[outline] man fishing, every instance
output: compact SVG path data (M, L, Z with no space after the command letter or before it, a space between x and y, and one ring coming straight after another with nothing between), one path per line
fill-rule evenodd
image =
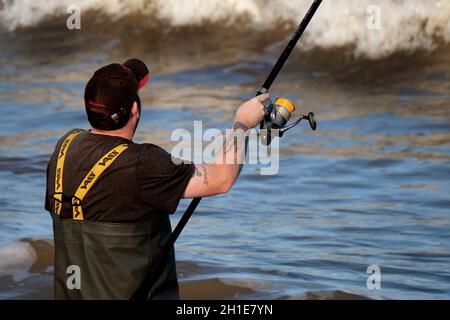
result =
M52 215L55 247L54 276L54 293L56 299L128 299L140 285L171 233L169 214L174 213L181 198L189 198L218 195L228 192L238 177L242 166L241 161L226 162L222 159L242 159L246 149L224 145L213 164L195 164L172 161L171 154L151 143L137 144L132 141L142 112L138 92L149 80L149 72L143 61L132 59L122 64L110 64L97 70L85 87L84 101L88 120L91 126L90 130L75 129L68 132L58 141L47 167L47 185L45 208ZM178 299L179 295L173 246L158 277L147 296L156 299ZM236 112L232 126L234 130L248 130L260 123L264 115L263 101L268 100L268 94L262 94L242 104Z

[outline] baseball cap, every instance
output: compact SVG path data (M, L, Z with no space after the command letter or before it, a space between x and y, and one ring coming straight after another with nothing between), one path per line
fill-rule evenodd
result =
M104 66L97 70L86 85L84 97L86 110L90 124L95 128L105 130L115 130L124 127L128 122L134 101L139 101L138 92L149 81L149 72L147 67L140 59L128 59L124 64L114 63Z

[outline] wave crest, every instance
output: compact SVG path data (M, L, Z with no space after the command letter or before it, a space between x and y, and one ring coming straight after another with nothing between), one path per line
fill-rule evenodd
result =
M302 40L302 45L305 49L351 47L355 56L376 59L385 57L400 51L435 50L441 42L450 43L450 1L410 0L334 0L323 2ZM100 0L36 0L32 2L25 0L0 0L0 17L1 25L11 31L25 27L38 27L51 17L69 15L66 11L70 5L76 5L80 7L83 19L83 12L97 11L106 15L111 23L115 23L121 19L138 14L146 17L148 21L164 21L163 26L168 29L193 26L209 28L212 22L223 28L228 28L245 22L245 27L262 32L276 28L283 24L296 25L308 8L312 1L296 0L211 0L206 1L196 0L187 1L181 0L155 0L151 1L139 0L112 0L107 2ZM374 14L369 8L379 9L379 29L372 29L367 26Z

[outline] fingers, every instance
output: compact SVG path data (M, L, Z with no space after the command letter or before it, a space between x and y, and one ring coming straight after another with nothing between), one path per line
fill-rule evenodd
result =
M269 99L269 94L267 93L263 94L262 94L255 97L256 100L258 101L261 108L262 115L263 113L264 115L265 110L264 109L264 104L263 106L264 101L265 101Z
M263 94L262 94L255 97L258 101L263 102L269 98L269 94L267 93Z

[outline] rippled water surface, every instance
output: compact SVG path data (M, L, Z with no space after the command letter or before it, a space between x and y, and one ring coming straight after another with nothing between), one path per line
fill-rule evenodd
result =
M281 140L279 171L275 176L260 176L260 165L246 165L232 192L225 195L204 199L176 244L179 276L182 283L182 296L192 298L356 298L419 299L450 298L450 51L445 46L432 53L413 53L396 55L379 61L368 61L346 58L345 50L318 51L306 53L296 52L273 87L273 96L287 96L305 111L314 111L319 121L318 131L313 132L304 125L290 132ZM266 75L281 48L281 36L271 35L275 44L269 46L261 36L251 45L247 38L228 40L219 47L209 47L191 30L192 46L178 46L174 40L165 46L137 45L118 34L96 51L90 46L96 39L77 37L67 39L50 28L43 37L37 30L5 35L0 42L0 298L51 298L52 231L50 218L43 208L46 163L58 138L68 130L77 127L87 128L83 103L83 87L93 71L100 65L134 56L141 57L152 68L152 80L143 93L144 111L136 141L157 143L171 150L170 133L177 128L193 129L193 120L202 120L204 127L228 128L239 103L253 94ZM381 269L381 290L369 290L366 286L368 265L378 265ZM183 200L172 220L175 224L189 201Z

